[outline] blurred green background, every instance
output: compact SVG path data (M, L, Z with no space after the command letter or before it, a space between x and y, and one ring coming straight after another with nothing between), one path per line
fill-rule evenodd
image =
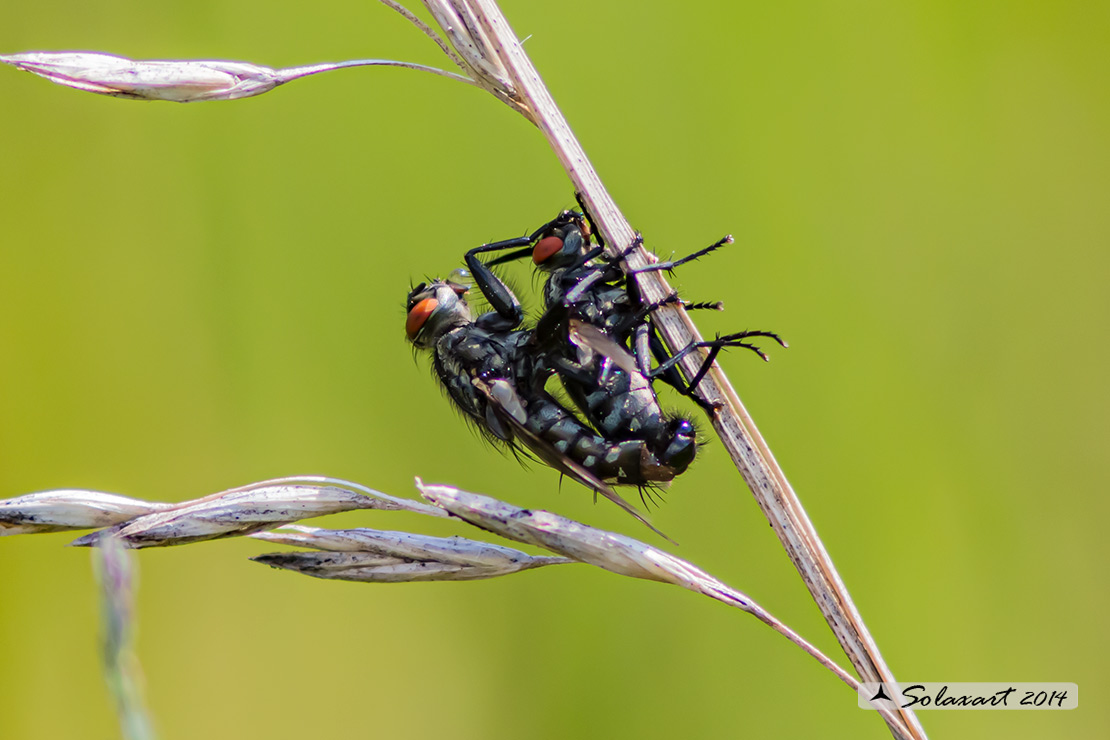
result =
M932 738L1106 737L1107 487L1110 225L1110 4L1089 2L507 3L505 11L621 207L658 253L686 252L733 232L737 245L680 272L675 282L692 300L724 299L727 312L698 318L703 332L774 328L791 341L768 365L735 351L722 362L806 505L894 672L904 680L1079 682L1086 698L1074 712L923 712ZM279 475L321 472L409 496L416 474L648 538L627 516L544 468L524 469L483 445L462 423L403 339L403 299L410 281L451 271L469 246L522 233L573 203L571 188L537 131L484 93L440 78L396 69L338 71L238 103L180 105L128 102L69 91L9 68L0 69L0 498L51 488L86 487L172 502ZM162 738L439 737L890 737L842 684L754 619L686 592L573 566L478 583L375 586L325 582L262 568L246 558L274 548L247 539L140 553L139 650L154 720ZM427 38L375 2L172 2L39 0L3 10L0 50L101 50L142 58L230 58L280 66L372 56L446 65ZM4 738L118 737L97 657L98 620L89 557L63 534L0 539L0 735ZM745 591L834 656L837 645L718 442L651 513L681 546L675 551ZM465 528L400 514L355 513L321 523L467 534Z

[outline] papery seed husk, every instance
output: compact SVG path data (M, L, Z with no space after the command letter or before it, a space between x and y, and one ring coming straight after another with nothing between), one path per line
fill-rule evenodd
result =
M541 566L566 562L555 558L535 558L510 566L469 566L452 563L413 561L385 558L373 553L335 552L297 552L293 553L274 553L257 556L253 560L270 566L294 571L318 578L364 582L389 583L435 581L458 581L487 579Z
M335 530L294 525L276 531L260 533L253 536L266 541L330 551L355 552L374 552L387 556L416 560L432 560L463 565L486 566L509 566L534 557L516 549L456 536L445 538L406 532L362 529Z
M107 527L147 514L171 508L172 504L148 502L108 493L75 489L61 489L35 493L0 501L0 536L9 535L55 532Z
M307 518L359 509L396 508L394 502L378 500L362 494L331 486L281 485L241 489L177 505L170 510L140 517L101 533L93 533L70 543L75 546L94 546L102 534L110 534L131 548L173 546L211 539L245 535Z

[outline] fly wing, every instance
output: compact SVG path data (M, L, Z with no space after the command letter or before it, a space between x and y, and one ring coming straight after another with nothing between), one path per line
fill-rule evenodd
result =
M626 372L630 380L632 390L640 390L650 387L650 381L643 374L634 356L622 345L610 337L607 333L595 326L576 319L570 319L568 323L568 338L576 346L590 350L610 359L618 367Z
M603 481L587 469L558 450L549 442L534 433L525 426L526 418L523 405L509 381L498 379L490 381L474 378L473 385L487 397L491 409L496 410L500 419L513 429L514 435L528 447L545 464L600 494L617 505L653 531L671 542L669 537L657 529L635 508Z
M600 492L608 498L612 490L607 484L588 470L558 450L548 441L537 435L526 426L527 419L523 404L512 385L504 379L486 380L475 378L473 382L474 387L484 394L489 403L489 411L496 414L500 422L511 428L514 436L518 438L546 464L582 484Z

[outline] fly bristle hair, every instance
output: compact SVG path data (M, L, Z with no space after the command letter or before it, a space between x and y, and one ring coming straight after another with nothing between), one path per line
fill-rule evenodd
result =
M655 483L638 484L637 487L640 499L645 508L650 509L653 505L657 508L661 506L664 501L663 495L666 491L665 487Z
M409 290L403 305L404 310L407 315L408 309L409 311L408 299L416 288L418 286L413 283L412 277L409 280ZM426 286L438 281L438 279L425 276L424 280L419 284Z

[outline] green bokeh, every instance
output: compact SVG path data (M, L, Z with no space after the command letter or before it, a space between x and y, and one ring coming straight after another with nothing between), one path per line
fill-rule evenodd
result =
M904 680L1078 681L1088 699L1073 713L932 712L921 715L932 738L1106 737L1107 487L1110 264L1110 5L1089 2L531 3L512 0L504 9L618 202L658 253L687 252L732 231L737 245L680 273L676 282L692 300L724 299L726 314L698 317L703 333L768 327L791 341L767 366L735 351L722 362L800 494L893 669ZM8 68L0 69L0 498L48 488L87 487L171 502L278 475L323 472L408 496L415 474L646 537L628 518L545 469L525 469L485 447L455 415L402 338L403 300L409 281L452 270L468 246L524 232L572 203L571 189L539 134L478 90L403 70L352 70L299 82L252 101L185 106L133 103L68 91ZM152 714L163 738L440 737L481 738L890 737L845 687L755 620L691 594L581 568L548 569L484 583L371 586L323 582L265 569L245 559L269 548L247 540L140 553L139 647ZM41 1L4 9L0 51L92 49L145 58L232 58L279 66L371 56L442 64L429 41L376 3ZM87 552L64 548L68 535L0 539L0 738L118 737L97 661L94 587ZM684 556L746 591L832 655L836 644L719 444L713 444L652 515ZM466 532L406 515L357 513L324 524Z

